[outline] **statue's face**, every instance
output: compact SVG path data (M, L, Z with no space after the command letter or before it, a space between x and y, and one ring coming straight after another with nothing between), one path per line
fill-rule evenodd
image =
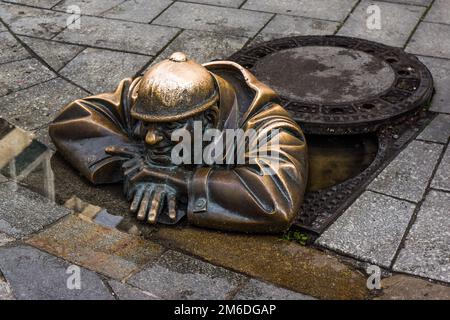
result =
M210 128L215 128L217 124L218 114L218 107L213 107L200 114L190 118L172 122L148 123L143 123L143 131L145 135L144 139L146 148L146 154L147 160L155 164L164 165L169 165L172 163L171 158L171 152L173 147L180 142L176 140L172 142L172 135L176 130L183 129L190 133L192 144L194 139L193 140L194 125L195 121L201 122L203 132Z

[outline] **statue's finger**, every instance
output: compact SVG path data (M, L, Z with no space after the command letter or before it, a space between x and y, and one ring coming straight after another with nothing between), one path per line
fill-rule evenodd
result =
M126 157L128 158L133 157L136 155L136 152L129 150L123 147L113 146L109 146L105 148L105 152L112 155L116 155Z
M162 190L157 190L159 191L155 191L151 204L149 208L149 214L148 212L147 222L151 224L155 224L163 206L162 205L165 199L166 193Z
M168 210L169 218L174 221L175 219L176 221L176 198L175 194L170 194L166 197L168 197Z
M141 202L142 198L144 194L145 188L143 187L138 187L135 192L134 195L134 197L130 207L130 211L133 213L135 213L139 207L139 205Z
M145 220L145 219L151 198L152 194L152 189L148 188L146 188L141 202L140 203L139 210L137 215L137 219L143 221L141 220Z

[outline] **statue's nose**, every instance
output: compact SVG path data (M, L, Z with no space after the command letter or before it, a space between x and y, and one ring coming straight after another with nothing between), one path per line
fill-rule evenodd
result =
M158 134L154 127L150 127L147 132L145 139L146 144L150 145L154 145L160 142L163 138L162 136L158 135Z

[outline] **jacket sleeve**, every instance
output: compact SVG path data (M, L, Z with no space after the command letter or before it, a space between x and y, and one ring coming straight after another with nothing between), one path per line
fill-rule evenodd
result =
M123 161L120 157L107 154L105 148L112 145L116 146L129 147L134 146L130 134L132 125L129 110L133 98L133 92L139 78L134 81L129 78L121 81L115 92L107 93L76 100L64 107L49 127L49 134L58 150L66 160L91 182L96 184L117 182L122 179L121 166Z
M268 109L250 118L244 126L245 130L256 129L259 142L257 148L251 148L245 153L246 161L244 165L238 165L233 168L215 167L203 167L196 170L188 188L188 219L195 225L235 231L254 232L281 232L288 229L299 212L306 186L308 169L306 142L302 131L281 106L273 105ZM254 164L248 164L248 159L253 156L257 158ZM279 132L267 138L265 132Z

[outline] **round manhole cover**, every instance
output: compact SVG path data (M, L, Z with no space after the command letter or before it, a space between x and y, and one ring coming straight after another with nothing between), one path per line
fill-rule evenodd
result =
M400 49L360 39L334 36L301 36L280 39L260 44L254 47L241 50L229 58L250 69L257 78L277 91L285 108L289 110L307 133L322 134L349 134L375 131L382 123L409 115L427 103L432 96L433 88L432 76L425 66L415 57Z

